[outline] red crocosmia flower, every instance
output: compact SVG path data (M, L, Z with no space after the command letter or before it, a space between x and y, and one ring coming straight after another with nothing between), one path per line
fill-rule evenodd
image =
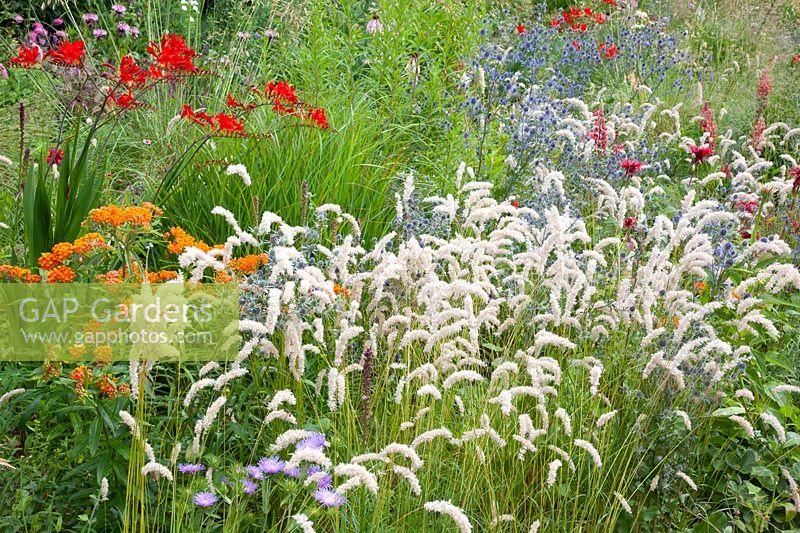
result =
M745 230L741 230L739 234L742 239L750 239L752 236L750 232Z
M329 125L324 109L320 108L316 109L313 109L309 111L307 116L309 120L315 124L322 129L328 129Z
M598 13L594 15L594 21L599 24L603 24L607 21L607 17L602 13Z
M712 155L714 150L712 146L708 144L704 144L700 146L692 145L694 146L689 146L690 153L694 156L693 164L701 163L706 159Z
M581 50L581 44L577 41L573 40L571 43L572 47L576 50L578 51Z
M152 55L160 66L169 71L176 72L187 72L194 73L199 71L192 61L196 54L194 50L187 46L183 37L175 34L162 35L160 46L153 42L147 47L147 52Z
M50 148L46 161L48 164L59 165L61 164L63 160L64 154L63 150L57 150L54 148Z
M518 199L517 201L516 199L511 201L511 205L515 208L519 208L520 207L520 203Z
M626 176L630 177L636 174L643 166L641 162L637 160L625 158L621 161L620 166L625 170Z
M561 22L559 19L555 19L555 18L551 20L550 25L551 27L560 29L559 30L560 32L561 28Z
M615 45L611 45L613 46L608 47L605 52L605 57L608 59L613 59L618 55L619 51L618 47Z
M270 80L265 91L265 96L274 98L281 101L292 104L298 104L299 100L295 93L293 86L284 81L274 82Z
M148 76L148 71L144 70L136 64L134 60L129 54L121 58L119 70L120 82L126 85L141 85L145 83Z
M623 228L626 229L632 229L635 227L637 220L635 217L625 217L623 221Z
M582 32L586 32L588 27L587 26L585 23L582 23L578 25L577 26L578 31Z
M219 113L211 118L216 125L216 129L221 133L232 134L245 134L244 125L243 121L239 120L232 114Z
M599 42L597 46L598 46L598 50L602 51L605 47L605 43L603 42Z
M604 3L612 6L616 6L616 0L602 0L603 2Z
M231 108L237 108L246 110L250 110L256 108L256 104L251 103L247 104L244 104L237 100L232 96L228 94L227 101L227 106Z
M130 109L136 107L143 106L145 103L137 101L129 89L126 93L116 96L112 90L106 100L107 104L112 103L116 106L123 109Z
M189 120L205 128L208 127L213 127L213 122L212 117L204 112L196 112L189 107L188 105L184 105L180 116Z
M522 24L518 24L516 28L517 33L520 34L526 33L526 27Z
M593 14L593 12L591 8L590 7L586 7L585 9L584 7L584 14L591 17Z
M43 61L49 59L51 62L65 66L77 67L81 66L85 53L85 43L79 40L74 42L65 41L56 49L48 51L43 57Z
M9 59L9 65L14 67L29 68L34 67L37 63L37 61L40 51L39 47L35 45L29 48L23 45L19 49L17 56Z

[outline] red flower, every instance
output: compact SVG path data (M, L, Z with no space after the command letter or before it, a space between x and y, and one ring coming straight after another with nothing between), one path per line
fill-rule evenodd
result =
M314 123L322 129L329 129L329 124L326 117L324 109L319 108L310 110L307 115L308 119Z
M239 120L232 114L219 113L211 118L216 124L216 130L222 133L233 134L243 134L245 133L243 121Z
M213 127L213 122L212 117L204 112L196 112L191 109L188 105L184 105L180 116L189 120L205 128L208 127Z
M145 104L136 100L129 88L126 93L116 96L113 90L110 93L106 101L107 104L112 103L120 108L127 109L142 106Z
M772 90L772 78L769 67L767 67L762 70L758 80L757 91L757 96L760 101L765 102Z
M30 68L35 66L40 52L39 47L35 45L29 48L23 45L24 46L20 46L19 51L17 56L9 59L9 64L12 66L24 68Z
M126 85L140 85L144 84L148 76L149 71L144 70L136 64L134 60L129 54L121 58L119 70L120 82Z
M739 234L742 239L750 239L752 235L751 234L751 233L745 230L741 230Z
M604 3L612 6L616 6L616 0L602 0L603 2Z
M708 103L705 102L701 114L702 118L700 125L704 133L708 133L709 144L713 147L715 146L717 131L717 125L715 121L713 112L710 108Z
M526 27L522 24L518 24L516 28L517 33L520 34L526 33Z
M626 176L630 177L636 174L640 170L643 165L640 161L626 158L621 161L620 166L626 171Z
M792 193L795 194L800 190L800 166L793 166L788 174L794 179L792 189Z
M737 209L739 209L751 214L755 213L758 207L758 201L752 200L750 201L738 201L736 204Z
M516 208L518 208L520 207L520 203L518 199L517 201L516 199L511 201L511 205Z
M800 64L800 54L796 55L795 54L792 58L792 64Z
M65 41L56 49L50 50L44 55L43 60L50 59L53 63L73 67L81 66L85 53L85 43L79 40L73 42Z
M599 13L595 14L594 19L596 23L601 24L605 23L607 21L607 17L602 13Z
M712 146L708 144L704 144L700 146L694 145L689 147L690 152L694 157L693 164L703 163L702 162L713 154L714 150Z
M615 45L611 45L613 46L607 47L605 53L605 57L608 59L614 59L618 54L619 50L617 46Z
M160 66L172 72L189 72L194 73L200 70L193 64L192 59L197 55L195 51L187 46L183 37L175 34L162 35L160 46L153 42L147 47L147 52L152 55Z
M560 20L555 18L551 20L550 24L552 28L558 28L559 31L561 31L561 24L562 24Z
M571 43L572 47L576 50L581 50L581 44L577 41L573 40Z
M256 108L256 104L252 103L246 104L241 103L230 95L228 95L227 100L227 106L230 108L237 108L246 110L250 110Z
M632 229L635 227L637 220L635 217L625 217L623 223L623 228L628 229Z
M602 109L599 109L593 112L594 120L592 128L588 135L594 141L596 149L600 151L606 150L608 144L606 120Z
M584 7L584 14L587 16L591 17L593 14L593 12L591 8L590 7L586 7L585 9Z
M287 103L296 104L300 102L294 91L294 87L285 81L280 81L276 83L270 80L265 91L265 96L274 98L278 101L282 101Z
M61 164L63 160L64 154L63 150L57 150L54 148L50 148L46 161L48 164L59 165Z

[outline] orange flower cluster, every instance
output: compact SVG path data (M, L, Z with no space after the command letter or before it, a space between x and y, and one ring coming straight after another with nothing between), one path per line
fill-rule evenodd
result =
M89 233L77 239L72 243L64 242L55 244L49 252L45 252L39 257L38 261L39 267L47 271L47 283L71 283L75 278L75 273L73 269L63 264L75 255L82 256L98 248L108 247L103 238L99 233Z
M107 365L111 363L113 355L113 351L111 347L107 345L102 345L95 348L93 353L95 357L95 362L99 365Z
M115 228L122 226L126 224L141 226L149 226L154 218L162 215L164 211L147 201L140 206L133 206L125 208L114 205L109 205L94 209L90 212L89 217L92 222L101 225L108 225Z
M252 274L262 265L266 264L268 261L268 255L263 253L261 254L254 254L230 260L229 267L234 271L241 274Z
M72 283L76 276L74 270L65 265L59 265L48 271L46 283Z
M4 264L0 266L0 280L18 280L27 283L37 283L41 281L41 276L34 274L28 269L13 265Z
M86 385L92 381L92 369L84 365L76 367L71 373L70 376L74 383L75 390L79 397L84 397L88 395Z
M42 379L46 381L52 378L60 377L62 366L60 362L44 361L42 369Z
M197 240L183 229L179 227L173 227L163 235L168 242L167 250L171 253L177 255L181 254L189 246L195 247L205 252L209 251L211 247L202 241Z
M161 283L173 280L178 279L178 271L163 270L147 273L147 278L149 283Z
M100 390L102 395L108 398L113 399L117 397L118 389L116 382L116 378L107 374L103 374L96 382Z
M345 298L349 298L350 291L347 288L340 285L336 283L334 283L334 293L337 295L344 296Z

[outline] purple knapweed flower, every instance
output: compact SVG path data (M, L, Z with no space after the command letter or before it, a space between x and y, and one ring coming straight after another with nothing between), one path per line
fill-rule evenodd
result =
M245 494L251 495L255 493L258 488L258 484L249 479L246 478L241 482L243 486Z
M25 19L20 15L16 15L13 17L13 21L17 24L21 24L23 23Z
M106 38L108 34L106 30L98 28L98 29L93 30L93 34L94 38L98 39L102 39Z
M132 38L137 39L140 35L140 31L138 27L134 26L130 28L130 35Z
M276 474L282 472L285 466L285 462L275 455L271 457L264 457L260 459L258 463L258 467L262 473L267 475Z
M124 5L119 4L115 4L113 5L112 5L111 9L116 15L121 16L125 13L127 9Z
M57 18L53 20L52 25L55 26L63 26L64 24L64 20L60 18Z
M89 13L82 15L82 19L85 24L89 25L93 25L99 21L99 18L97 14L92 13Z
M205 508L213 506L218 500L217 496L211 492L197 492L194 497L194 503L199 507L203 507Z
M183 474L194 474L202 472L205 470L205 466L202 464L197 464L183 463L178 465L178 471Z
M324 434L315 432L310 435L299 442L296 446L296 451L307 450L311 449L316 450L322 450L327 444L327 442Z
M325 472L320 478L317 482L317 488L331 488L333 479L330 473ZM325 471L320 467L315 465L307 468L306 472L308 477Z
M295 467L293 468L284 468L283 472L286 476L294 478L299 478L301 474L301 470L300 467Z
M127 23L123 22L119 22L117 26L117 32L120 37L124 37L128 35L130 31L130 27Z
M264 478L264 472L257 466L253 465L249 465L245 467L245 469L249 476L255 479L260 480Z
M320 488L313 493L314 497L322 506L330 508L338 508L346 503L346 498L342 495L337 493L329 488Z

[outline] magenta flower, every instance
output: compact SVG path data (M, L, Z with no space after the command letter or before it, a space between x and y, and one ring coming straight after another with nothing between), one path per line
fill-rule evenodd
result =
M124 15L127 10L128 9L124 6L120 4L116 4L112 5L111 9L116 15L120 16Z
M106 30L97 28L99 29L97 29L93 30L93 34L94 38L98 39L102 39L106 38L108 34Z
M248 465L245 469L249 476L257 480L261 480L264 476L264 472L257 466L253 465Z
M63 26L64 24L64 23L63 19L59 18L57 18L53 20L52 25L55 26Z
M258 487L256 483L251 480L246 478L247 479L242 480L242 486L243 484L245 494L252 495L257 491Z
M89 25L93 25L99 21L99 18L97 14L92 13L89 13L82 15L82 19L85 24Z

